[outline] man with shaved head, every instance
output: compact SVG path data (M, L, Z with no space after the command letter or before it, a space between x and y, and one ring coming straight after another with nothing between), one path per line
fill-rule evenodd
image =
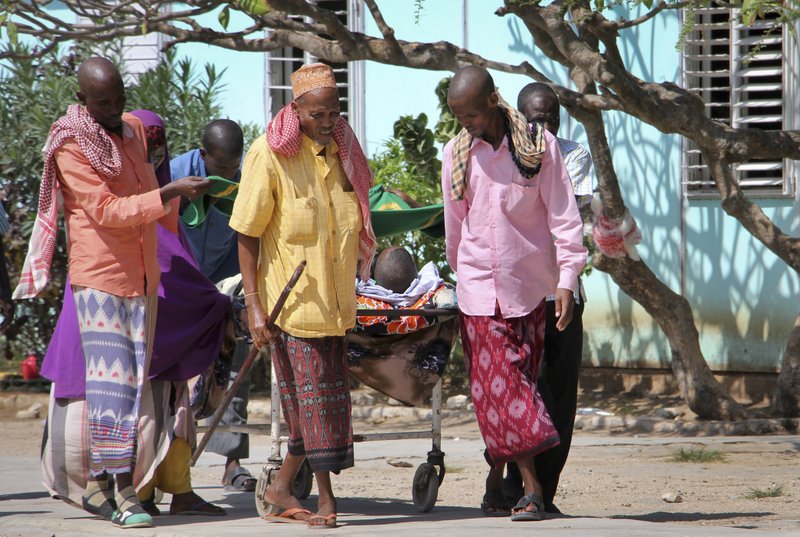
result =
M351 413L345 333L354 327L356 310L355 278L358 259L364 279L368 274L375 243L370 221L368 192L372 179L368 164L353 131L341 114L335 76L331 67L320 63L305 65L291 75L293 99L268 125L267 132L253 143L245 158L241 184L231 219L231 226L239 232L239 255L250 329L256 347L269 343L280 392L282 409L289 427L288 453L277 475L264 494L269 519L281 521L305 521L312 526L325 528L336 527L337 507L329 476L353 465ZM304 460L308 460L320 490L316 514L304 510L292 493L292 483ZM306 260L308 265L280 313L273 331L266 326L266 312L275 302L301 260Z
M58 225L57 194L62 195L68 241L69 271L86 363L85 420L88 430L89 474L82 502L87 511L108 519L121 528L150 527L153 521L139 503L134 486L156 462L153 446L137 446L142 402L151 400L148 373L160 273L156 252L156 221L176 209L178 196L197 197L207 190L211 183L195 176L160 187L148 158L144 126L137 117L124 113L126 101L124 83L114 63L96 56L85 61L78 69L78 104L72 105L52 126L45 147L45 165L41 183L39 208L25 264L15 298L34 298L47 284ZM109 475L114 475L118 490L116 496L109 486Z
M170 169L173 180L188 176L210 177L217 176L235 182L239 182L243 148L243 132L238 123L229 119L216 119L205 126L202 138L202 146L177 156L170 161ZM202 273L215 283L239 273L237 234L229 225L230 215L220 211L215 204L209 207L205 219L194 226L188 226L181 220L180 224ZM227 457L221 481L228 491L255 491L256 480L249 471L240 464L241 459L249 458L249 435L243 433L221 432L214 435L206 450ZM246 378L241 384L238 392L226 410L220 423L224 425L242 425L247 423L247 406L249 399L250 381ZM249 351L247 342L239 341L233 355L231 366L231 383L235 379Z
M543 493L534 462L535 456L557 445L560 441L537 388L537 375L542 352L545 323L545 296L554 294L558 331L569 325L577 279L586 259L581 222L556 139L539 124L528 124L524 117L501 98L489 73L483 68L471 66L460 69L451 80L447 102L463 129L445 148L442 169L442 186L444 194L447 260L457 275L462 342L479 427L487 447L486 458L491 467L482 508L485 514L493 516L510 514L502 493L502 473L505 462L516 462L522 476L525 495L509 510L513 521L541 520L544 514Z
M170 162L170 169L173 180L189 176L209 177L216 176L235 182L239 181L243 147L243 133L241 127L234 121L227 119L216 119L205 126L202 138L202 147L184 153L173 158ZM230 215L225 214L212 205L209 209L205 220L193 227L181 223L196 259L202 271L213 283L239 273L236 234L228 225Z
M416 263L411 255L405 248L397 246L392 246L384 249L376 258L375 268L373 272L373 277L376 283L381 286L396 293L401 294L405 292L418 276L418 272Z

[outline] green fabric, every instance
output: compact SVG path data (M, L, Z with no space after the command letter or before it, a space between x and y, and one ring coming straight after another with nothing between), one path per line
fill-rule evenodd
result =
M423 233L433 238L440 238L444 236L444 208L442 204L437 204L416 208L412 208L400 197L384 189L383 185L376 185L369 190L369 199L373 229L377 238L384 237L403 233L419 229Z
M238 191L238 183L230 181L224 178L217 176L208 176L207 179L214 182L210 189L203 195L189 202L182 214L182 219L185 224L190 227L196 227L204 222L212 202L218 210L227 216L232 214L233 205Z

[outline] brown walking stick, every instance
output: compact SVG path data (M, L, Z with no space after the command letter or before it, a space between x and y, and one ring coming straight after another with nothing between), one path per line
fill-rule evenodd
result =
M194 452L189 465L194 466L210 440L228 406L237 392L242 382L246 378L253 363L260 350L253 345L233 383L226 392L222 401L211 417L207 430ZM304 271L306 264L306 259L299 263L292 276L280 295L271 312L266 325L268 329L272 328L288 296Z

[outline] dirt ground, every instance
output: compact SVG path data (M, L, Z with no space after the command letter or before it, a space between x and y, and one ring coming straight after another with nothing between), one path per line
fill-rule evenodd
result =
M738 438L714 437L679 438L662 435L627 434L611 431L576 432L569 461L563 473L556 503L563 512L574 516L633 518L652 521L665 521L689 524L800 531L800 469L797 452L800 447L797 437L781 436ZM405 459L412 467L396 467L379 460L361 464L335 478L336 492L342 496L375 497L376 501L387 501L391 498L408 498L415 469L423 460L424 452L418 458ZM454 506L477 507L480 503L487 469L477 449L472 457L448 462L446 479L439 490L439 502ZM657 398L584 394L578 407L599 409L619 415L653 415L658 408L673 407L687 419L693 419L677 398ZM11 411L0 412L0 456L27 454L36 455L40 448L43 419L16 419ZM443 432L445 445L464 439L480 439L474 418L460 417L444 419ZM673 462L673 457L679 449L701 448L704 444L708 450L722 451L723 460L718 462ZM430 423L406 418L394 418L380 422L380 432L427 427ZM354 432L374 432L376 424L366 420L355 420ZM757 492L768 492L780 487L781 495L757 499L747 497ZM669 503L661 499L666 493L683 498L680 503Z

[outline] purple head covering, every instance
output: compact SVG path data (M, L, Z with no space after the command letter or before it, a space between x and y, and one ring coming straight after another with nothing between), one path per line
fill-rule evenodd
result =
M160 188L166 185L171 181L170 168L170 158L166 138L166 133L164 124L159 115L149 110L132 110L131 114L139 118L142 122L145 128L147 140L147 146L148 152L160 147L164 146L164 159L155 171Z

